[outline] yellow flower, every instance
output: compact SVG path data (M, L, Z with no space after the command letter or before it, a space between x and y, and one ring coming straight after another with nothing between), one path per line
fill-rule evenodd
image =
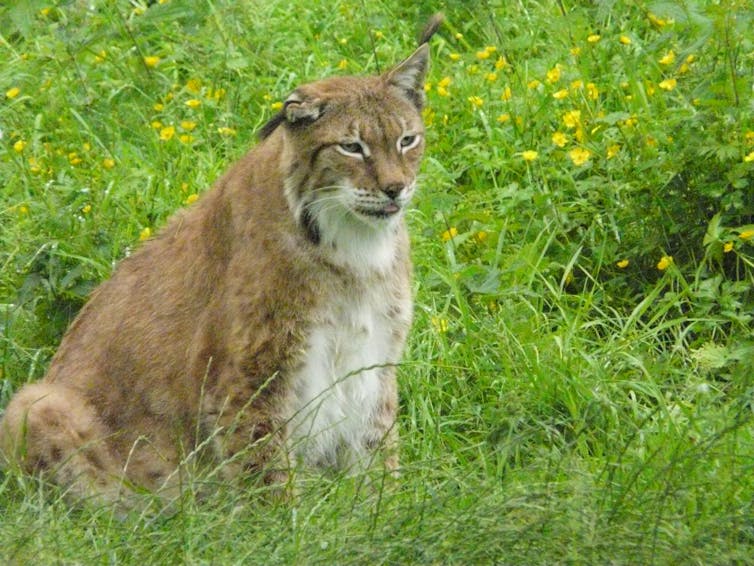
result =
M151 124L150 124L153 129L158 129L162 128L163 125L161 121L155 120L156 121L152 121Z
M476 52L476 57L481 60L488 59L493 53L497 51L497 48L494 46L486 46L483 50Z
M501 96L501 100L505 101L509 101L512 97L512 91L510 87L511 86L505 86L503 90Z
M658 270L663 271L667 269L673 262L673 257L671 256L662 256L662 257L659 261L656 266Z
M616 261L616 266L621 269L625 269L629 264L630 263L628 259L624 259L617 262Z
M572 81L570 85L571 90L579 90L583 88L584 84L582 80L578 79L573 81Z
M105 158L102 163L104 168L109 169L111 169L115 167L116 163L114 159L110 158Z
M484 104L484 100L481 97L477 96L469 96L468 100L474 108L478 108L482 106Z
M510 121L511 117L509 113L505 113L500 115L497 117L497 122L501 123L505 123L509 121Z
M82 164L82 159L80 158L76 152L70 152L68 155L68 159L70 164L75 166L80 164L81 162Z
M669 24L673 23L673 19L665 19L661 18L651 12L648 14L648 18L652 24L659 28L661 28Z
M20 94L20 88L16 87L13 87L8 90L5 94L8 99L12 99L16 97Z
M348 63L347 59L341 59L338 63L337 67L339 68L337 69L343 70L347 69L348 65Z
M85 215L90 213L92 209L92 208L91 204L86 204L81 210L82 214L84 214Z
M175 127L171 125L172 126L167 126L160 129L159 135L159 139L163 141L168 141L174 137L175 131Z
M551 137L553 144L561 148L565 146L568 140L567 136L561 132L554 132Z
M461 59L461 55L457 53L451 53L450 52L449 57L452 61L457 61Z
M440 238L444 241L448 241L457 236L458 232L456 228L452 227L442 233Z
M754 229L748 229L743 231L739 234L739 238L743 240L748 240L754 237Z
M384 34L382 31L376 30L375 30L373 34L376 40L377 39L382 39L384 38Z
M743 161L746 162L754 162L754 151L752 151L743 158Z
M599 42L601 38L601 36L597 34L592 34L587 37L587 42L593 44Z
M191 143L194 139L194 137L190 134L183 134L179 136L179 141L184 144L186 144Z
M561 77L561 67L558 63L556 66L546 72L546 82L549 84L553 84L559 81Z
M581 112L578 110L572 110L565 113L562 118L563 122L566 127L571 129L576 127L580 124L580 120Z
M27 142L23 140L17 140L13 145L13 149L18 153L22 153L25 148L27 144Z
M155 68L160 62L161 61L160 57L156 56L147 56L143 58L143 60L146 66L150 68Z
M437 88L437 92L439 96L441 96L445 97L449 96L449 92L445 87L439 86Z
M557 100L561 100L567 98L570 92L566 89L562 89L560 90L555 92L552 96Z
M142 241L149 239L152 233L151 228L149 227L144 227L146 228L142 229L139 235L139 240Z
M595 84L590 82L586 84L587 92L587 97L591 100L597 100L599 97L599 91L596 85Z
M659 59L659 63L666 66L672 64L675 60L675 54L673 50L669 50L664 56Z
M186 203L184 204L190 205L197 201L199 197L197 193L193 193L189 195L188 195L184 202Z
M226 93L226 89L222 88L218 88L213 92L212 93L211 88L207 93L207 98L212 98L216 101L218 101L224 97Z
M219 127L217 130L219 134L227 136L235 136L237 132L236 131L235 129L228 127Z
M431 322L436 331L440 333L446 333L448 330L448 323L447 319L441 317L431 316Z
M201 100L197 99L190 99L185 102L186 107L187 106L193 109L198 108L201 104Z
M478 232L475 236L476 240L481 243L482 242L483 242L487 239L489 235L486 231L483 230Z
M499 56L495 63L495 67L497 70L501 70L507 67L508 63L507 59L503 56Z
M197 78L193 78L188 80L186 84L186 88L189 92L196 93L200 92L201 88L201 81Z
M497 78L497 73L493 72L492 72L485 74L485 79L490 82L494 82Z
M17 212L18 210L19 215L26 215L29 213L29 209L26 205L22 204L17 207Z
M538 152L533 150L525 150L520 154L523 159L528 162L531 162L537 159L538 155Z
M463 34L459 32L458 32L454 34L455 39L457 40L461 40L463 38Z
M724 253L728 253L733 250L734 246L733 242L726 242L723 247L723 249Z
M611 159L615 157L618 153L620 150L620 145L616 144L613 144L607 147L607 159Z
M528 88L533 90L538 88L541 84L540 80L534 79L527 83Z
M581 51L581 47L575 46L571 48L570 49L570 54L574 56L575 57L580 55Z
M576 166L580 166L584 164L589 160L591 156L591 152L589 150L582 148L575 148L568 152L568 155L571 160Z
M440 87L447 88L452 82L452 78L448 76L444 76L438 83L438 87Z
M271 104L270 107L272 110L277 111L283 108L284 104L280 101L276 101Z
M430 92L432 88L432 83L430 82L425 82L423 86L424 91L426 92ZM268 95L265 95L265 99L267 99ZM268 98L271 99L271 97Z
M638 123L638 119L636 116L632 116L628 118L619 122L622 125L627 128L633 128Z
M660 82L658 85L661 89L668 91L672 91L677 85L677 80L674 78L669 78L671 79L666 79Z
M625 35L621 35L619 38L619 42L624 45L630 45L632 42L631 38Z
M162 103L156 103L153 105L153 109L158 112L160 112L164 110L164 104Z
M180 125L182 129L187 131L191 131L196 128L197 125L196 122L186 120L182 121L181 121Z

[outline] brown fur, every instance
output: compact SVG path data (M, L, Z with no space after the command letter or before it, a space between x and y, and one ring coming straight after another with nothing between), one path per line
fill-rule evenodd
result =
M387 443L386 465L397 467L395 420L397 401L394 366L405 342L411 315L408 238L402 220L365 229L364 239L389 237L389 260L379 264L336 248L345 240L327 240L327 223L309 203L327 192L336 179L346 178L362 191L364 206L384 206L386 190L406 192L415 179L424 142L404 153L394 145L406 128L421 135L422 85L429 52L425 44L399 66L382 76L332 78L299 87L262 133L262 141L242 159L193 207L176 215L159 235L121 263L111 278L97 288L65 336L43 381L22 387L7 407L0 428L0 460L29 472L41 472L76 497L94 496L115 501L127 484L157 491L179 486L180 468L209 445L228 478L259 469L270 482L284 479L294 451L289 444L290 405L296 398L294 378L304 370L314 328L337 334L341 318L333 318L331 304L360 305L360 297L368 295L379 298L369 316L390 327L389 359L377 373L379 398L361 442L369 452ZM372 155L364 159L345 156L339 145L355 128Z

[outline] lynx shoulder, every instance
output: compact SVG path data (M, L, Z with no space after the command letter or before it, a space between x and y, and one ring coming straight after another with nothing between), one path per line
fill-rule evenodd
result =
M297 87L260 133L260 143L228 171L194 206L179 214L153 239L119 265L110 279L99 285L66 334L43 381L23 386L13 397L0 423L0 462L42 475L66 488L72 496L119 500L127 485L165 492L179 488L180 468L206 449L227 478L255 472L267 482L282 482L292 465L361 469L377 453L389 469L397 467L395 365L399 362L411 320L409 241L402 217L416 189L417 174L425 143L421 114L429 50L426 43L440 24L437 17L431 21L416 52L380 76L330 78Z

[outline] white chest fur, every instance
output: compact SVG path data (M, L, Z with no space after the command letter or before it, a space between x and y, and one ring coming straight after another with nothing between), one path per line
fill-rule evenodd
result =
M347 466L360 463L366 453L364 444L372 429L373 416L378 409L385 384L381 375L381 367L396 363L402 346L392 335L396 321L391 321L387 313L390 299L384 286L368 290L359 296L334 296L311 331L307 341L301 364L292 377L291 384L289 434L291 449L296 458L311 466Z

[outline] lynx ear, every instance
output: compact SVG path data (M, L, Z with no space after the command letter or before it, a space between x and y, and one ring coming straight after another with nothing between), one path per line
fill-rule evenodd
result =
M320 98L307 98L298 92L294 91L285 102L283 110L286 119L289 123L294 124L301 121L316 121L323 113L325 104Z
M416 105L420 110L424 102L424 84L429 62L429 47L425 42L410 56L405 60L392 69L384 76L387 83L401 89Z
M285 122L292 125L299 125L305 122L312 122L316 120L321 116L325 109L325 102L318 98L308 98L295 90L284 103L283 108L268 121L261 129L258 136L262 140L269 136L279 125Z

